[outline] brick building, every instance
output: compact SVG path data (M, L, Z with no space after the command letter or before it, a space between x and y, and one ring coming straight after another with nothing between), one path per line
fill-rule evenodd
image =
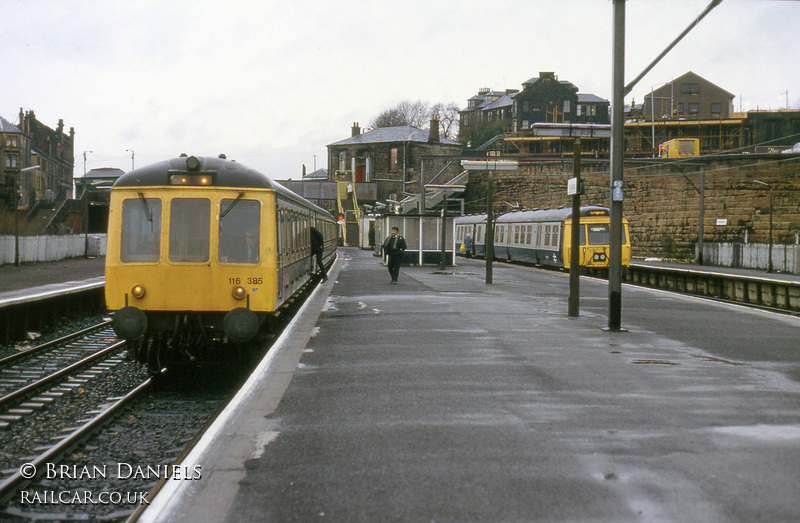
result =
M694 120L712 119L723 120L728 118L733 111L732 101L735 95L723 89L694 73L690 71L681 76L645 95L642 110L642 118L647 121L671 120L675 119Z
M15 180L19 178L20 207L30 207L38 203L49 204L71 197L74 160L74 128L70 128L69 134L65 134L63 120L59 120L55 130L38 121L33 111L24 112L21 108L19 115L19 123L15 125L0 116L0 160L3 171L2 197L9 205L13 205L15 188ZM23 168L39 165L41 169L22 173Z
M328 169L330 180L337 181L371 182L376 184L376 201L394 200L399 202L406 194L420 192L421 175L426 177L424 183L430 183L434 176L439 175L438 183L444 183L460 172L460 163L447 161L450 157L459 158L462 144L439 136L438 120L431 120L431 130L424 130L409 126L384 127L362 133L358 123L353 124L351 137L328 145Z
M578 87L567 81L559 80L554 72L540 72L539 76L531 78L522 84L522 90L509 89L504 92L485 88L469 99L467 107L460 112L460 126L459 137L462 142L470 142L472 146L479 147L495 135L508 132L517 133L529 129L531 124L543 122L562 123L609 123L609 101L593 94L579 92Z

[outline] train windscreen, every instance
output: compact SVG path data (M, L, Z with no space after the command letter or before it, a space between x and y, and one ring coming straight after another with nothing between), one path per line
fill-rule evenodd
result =
M122 226L120 252L120 260L124 263L134 263L138 262L153 263L159 261L160 253L161 218L161 199L139 197L124 200L122 207Z
M189 198L175 198L171 202L169 233L169 260L175 262L207 262L209 258L210 234L210 203L209 199Z

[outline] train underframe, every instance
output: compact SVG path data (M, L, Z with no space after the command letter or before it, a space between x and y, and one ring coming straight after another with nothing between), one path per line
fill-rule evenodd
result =
M191 366L220 365L231 365L236 368L245 368L251 359L262 352L266 340L278 320L273 315L252 313L258 323L255 336L249 339L236 340L226 333L226 313L147 313L148 328L145 335L127 342L128 354L131 359L145 365L152 375L160 374L166 368L172 369Z

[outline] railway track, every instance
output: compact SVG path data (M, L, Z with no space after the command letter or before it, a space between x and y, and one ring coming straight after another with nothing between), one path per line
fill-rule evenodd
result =
M630 284L743 305L796 315L800 315L800 279L784 274L755 274L751 271L727 271L723 268L711 267L706 268L650 265L637 263L633 263L623 271L623 282ZM594 271L590 276L607 280L607 274ZM495 260L500 263L515 263L501 260Z
M748 273L721 270L710 267L706 269L657 266L632 263L625 273L624 281L634 285L654 288L733 303L798 315L800 311L800 280L780 275L755 275Z
M27 459L8 477L0 483L0 503L6 502L13 497L18 490L22 488L50 465L58 463L80 444L86 440L99 428L118 415L127 404L147 391L152 383L152 378L148 378L132 390L118 399L77 428L67 433L56 443L31 459Z
M192 373L171 372L169 380L151 380L143 367L125 357L124 344L115 337L106 321L91 327L0 360L0 520L29 521L43 517L62 520L101 518L107 521L123 521L147 500L150 492L180 465L181 457L195 442L237 389L242 377L210 368ZM102 470L107 479L80 477L86 469ZM53 497L91 493L88 502L75 503L77 496L59 500Z

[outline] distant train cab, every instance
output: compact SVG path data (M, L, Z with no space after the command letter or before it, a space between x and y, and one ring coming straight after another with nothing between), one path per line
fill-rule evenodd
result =
M569 241L572 225L571 208L511 212L498 216L494 224L494 257L500 260L515 261L537 265L568 269L570 265L571 248ZM610 214L608 208L588 206L580 209L579 253L580 266L589 269L607 269L609 264L610 234ZM455 222L455 241L460 244L468 233L472 239L476 256L486 256L486 214L458 217ZM628 220L623 217L622 244L622 265L630 265L631 250Z

